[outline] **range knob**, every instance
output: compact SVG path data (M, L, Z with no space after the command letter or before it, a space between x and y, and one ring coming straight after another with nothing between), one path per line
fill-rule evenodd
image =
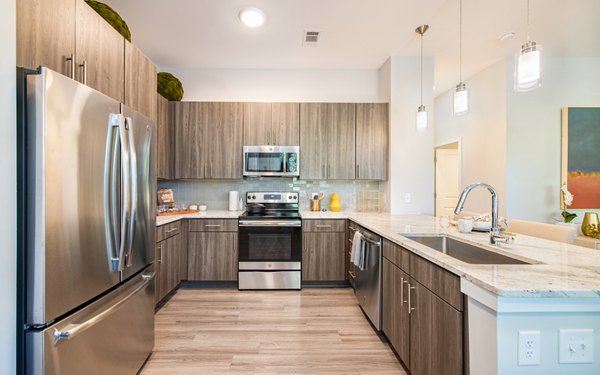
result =
M256 196L254 195L253 194L252 199L256 199Z

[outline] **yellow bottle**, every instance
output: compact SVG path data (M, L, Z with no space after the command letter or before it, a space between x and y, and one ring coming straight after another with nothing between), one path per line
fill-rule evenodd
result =
M329 206L330 210L334 212L338 212L340 211L342 207L339 194L335 193L333 193L331 197L331 201Z

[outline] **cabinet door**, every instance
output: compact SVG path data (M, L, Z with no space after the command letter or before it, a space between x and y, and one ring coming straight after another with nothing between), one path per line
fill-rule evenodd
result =
M155 287L158 293L158 301L161 301L168 293L170 291L169 286L169 271L170 257L169 244L168 240L164 240L157 244L158 248L157 260L158 266L156 267L156 271L159 276L155 283Z
M209 137L203 140L205 149L210 147L210 163L207 177L215 179L242 179L243 137L243 107L242 103L209 103L210 112Z
M300 146L300 105L297 103L272 103L272 113L271 117L272 121L272 135L271 144L281 146ZM303 155L302 150L301 153Z
M271 138L272 138L271 115L271 103L244 103L243 116L243 145L269 145L273 144Z
M125 99L124 103L128 106L155 121L157 112L156 103L157 99L156 95L157 87L157 68L136 46L126 41L125 46Z
M157 93L157 158L157 171L156 175L158 179L173 179L173 174L172 172L173 166L172 162L174 149L172 144L174 136L174 132L171 126L170 107L169 102L161 95Z
M462 314L413 279L409 282L412 288L411 293L411 305L414 309L410 315L410 370L412 375L459 375L463 373Z
M71 76L71 62L67 60L75 51L75 0L17 0L16 5L17 37L17 66L34 69L40 66L45 66L64 75Z
M383 257L383 298L382 302L383 316L383 331L400 358L406 366L410 368L410 317L408 313L407 295L405 293L408 286L409 278L405 273L388 260Z
M76 53L78 68L77 80L121 102L124 100L124 43L125 39L83 0L77 0L76 27Z
M169 258L168 256L169 263L167 264L168 272L168 293L174 289L178 286L179 282L179 269L181 241L181 235L176 235L167 239L168 245Z
M161 286L161 266L162 258L161 260L162 243L157 243L155 247L154 267L155 275L155 304L158 304L162 298L160 284Z
M385 180L387 176L388 116L388 104L384 103L362 103L356 105L356 179L369 180Z
M200 179L205 178L207 172L209 151L206 144L209 144L209 128L210 124L209 109L209 103L191 102L177 102L171 104L172 113L175 130L175 178L180 179Z
M308 232L303 234L302 274L303 281L341 281L345 280L345 267L344 244L345 232L327 233Z
M355 133L355 104L339 103L341 104L327 104L327 121L324 125L328 127L327 138L329 143L328 150L327 179L355 179L355 144L356 140Z
M189 243L188 250L188 279L194 281L230 281L237 280L237 243L238 237L237 233L231 232L190 232L188 239Z
M300 106L300 143L301 157L300 176L302 180L313 179L326 179L327 158L328 128L328 104L322 103L302 103Z

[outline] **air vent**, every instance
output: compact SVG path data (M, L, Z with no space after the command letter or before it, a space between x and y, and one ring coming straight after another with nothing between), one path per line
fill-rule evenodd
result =
M315 30L310 31L306 30L304 33L303 44L305 46L315 46L318 44L320 32L318 31L313 31Z

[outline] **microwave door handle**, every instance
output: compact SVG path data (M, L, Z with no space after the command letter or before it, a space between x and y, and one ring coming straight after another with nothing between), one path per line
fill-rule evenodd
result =
M283 156L283 164L282 171L283 173L287 173L288 171L287 160L287 156L288 156L286 152L282 152Z

